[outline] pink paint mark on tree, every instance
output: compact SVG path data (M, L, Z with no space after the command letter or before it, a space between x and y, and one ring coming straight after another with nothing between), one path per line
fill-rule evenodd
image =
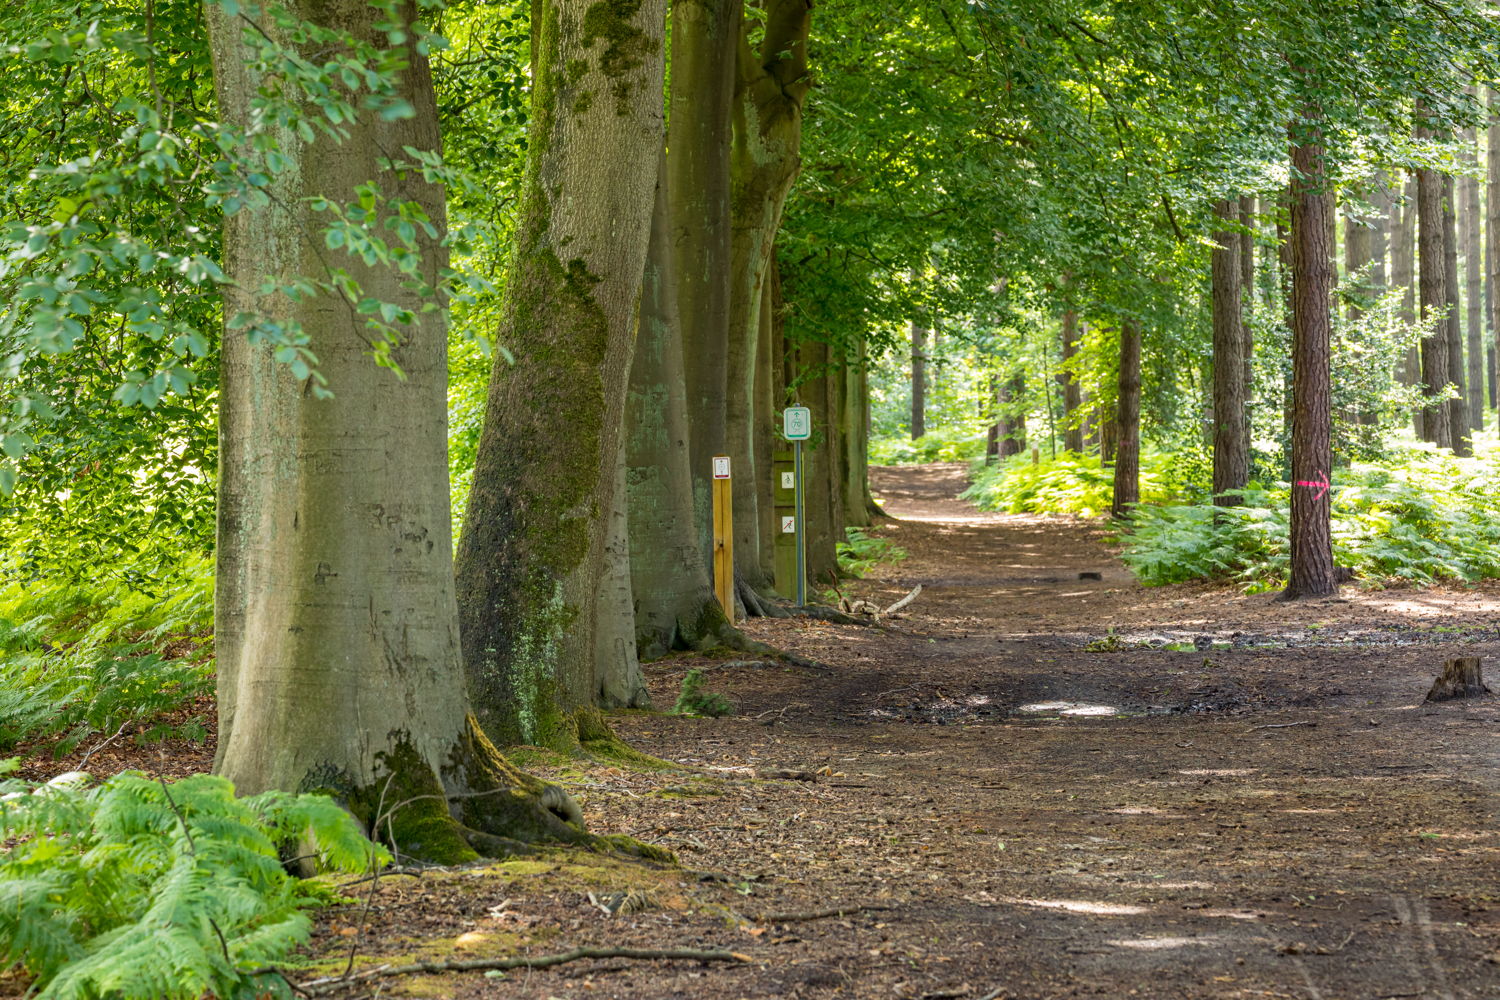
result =
M1314 498L1314 500L1320 500L1329 491L1331 484L1327 475L1322 470L1318 470L1318 475L1320 479L1316 481L1296 481L1295 485L1302 487L1317 488L1319 491Z

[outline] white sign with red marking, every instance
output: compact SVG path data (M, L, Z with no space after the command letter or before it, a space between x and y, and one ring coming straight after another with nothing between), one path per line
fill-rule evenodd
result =
M782 533L796 533L796 520L795 516L781 516Z
M731 479L730 464L730 458L727 456L717 456L712 459L713 479Z

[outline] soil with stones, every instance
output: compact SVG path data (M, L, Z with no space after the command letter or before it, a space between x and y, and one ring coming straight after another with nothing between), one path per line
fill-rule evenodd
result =
M873 530L909 553L843 590L886 607L921 583L916 601L875 628L799 619L750 622L747 633L827 665L679 657L647 666L656 705L671 707L686 671L696 666L737 711L719 720L643 713L617 716L616 730L636 748L681 766L653 772L535 757L535 769L570 786L595 831L626 834L672 849L682 867L661 868L573 852L351 887L370 904L338 907L321 917L315 949L324 973L400 962L552 953L580 945L724 950L740 956L731 962L588 960L544 970L392 977L340 995L565 998L887 997L892 998L1417 998L1500 998L1500 700L1493 696L1428 705L1422 699L1447 656L1480 655L1500 678L1500 587L1344 591L1340 598L1291 605L1213 585L1141 588L1113 556L1100 521L980 513L959 499L961 466L877 469L875 487L894 519Z

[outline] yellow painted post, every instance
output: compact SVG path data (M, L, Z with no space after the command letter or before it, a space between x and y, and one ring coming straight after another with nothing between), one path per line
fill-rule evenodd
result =
M714 456L712 494L714 587L716 595L730 624L735 623L732 505L732 481L730 477L730 458L726 456Z

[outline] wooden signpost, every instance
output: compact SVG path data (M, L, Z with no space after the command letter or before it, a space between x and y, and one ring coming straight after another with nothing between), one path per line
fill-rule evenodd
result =
M733 558L732 489L730 457L721 455L712 458L712 473L713 564L715 593L730 624L734 624L735 618Z

